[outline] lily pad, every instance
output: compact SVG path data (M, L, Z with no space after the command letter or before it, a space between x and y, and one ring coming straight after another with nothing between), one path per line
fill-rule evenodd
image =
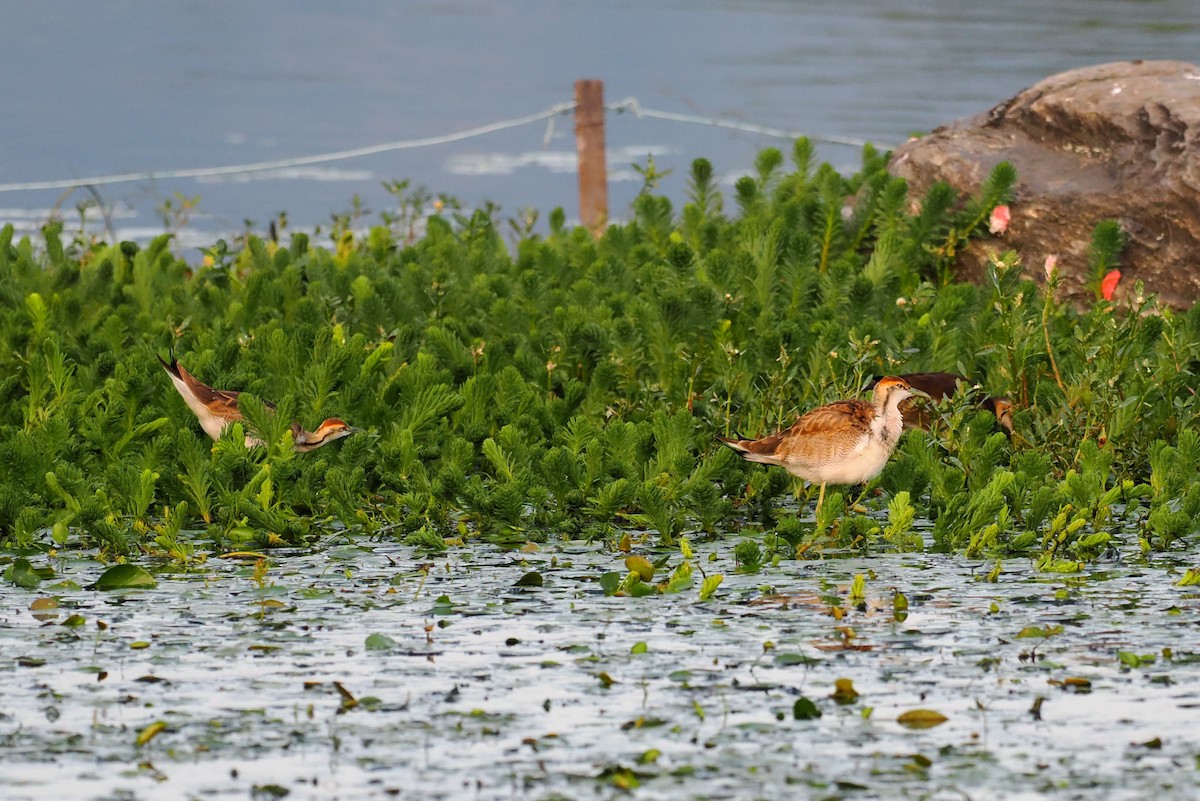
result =
M5 570L4 578L11 583L24 589L30 590L36 588L42 578L35 570L30 562L23 558L18 558Z
M933 710L921 709L906 711L897 717L897 722L908 729L923 729L932 728L946 722L949 718Z
M798 720L811 720L820 718L823 714L814 702L807 698L801 697L793 704L793 717Z
M397 644L395 640L388 636L380 633L372 633L366 637L365 644L365 648L370 651L385 651L395 648Z
M157 586L157 582L152 575L142 568L131 564L121 564L108 569L100 577L94 585L96 589L103 591L134 588L141 589L153 588Z
M521 587L539 587L543 586L543 577L541 573L536 571L531 571L526 573L519 579L515 582L514 586Z

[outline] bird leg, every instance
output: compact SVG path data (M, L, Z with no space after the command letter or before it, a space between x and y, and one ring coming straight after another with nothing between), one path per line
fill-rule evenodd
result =
M815 520L819 517L819 513L823 502L826 484L823 482L820 486L818 500L814 515Z

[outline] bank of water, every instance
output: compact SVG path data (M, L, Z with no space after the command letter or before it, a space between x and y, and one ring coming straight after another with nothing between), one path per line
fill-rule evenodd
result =
M695 585L678 593L637 598L605 596L599 578L624 569L623 558L588 544L550 544L522 551L473 544L436 556L386 542L345 543L314 552L273 555L264 575L245 559L212 557L191 573L159 572L155 589L105 592L84 589L104 568L88 558L32 560L56 571L34 591L0 585L1 796L8 799L280 798L299 799L813 798L912 799L1192 799L1200 790L1200 591L1177 584L1184 570L1172 562L1101 564L1078 576L1039 575L1023 563L1007 562L993 583L983 580L994 566L935 554L779 562L754 574L737 572L730 540L694 544ZM946 716L941 725L913 729L897 719L920 709ZM699 601L700 572L725 576L711 600ZM680 552L644 552L675 567ZM36 598L57 598L58 608L31 609ZM862 575L862 596L852 597L854 578ZM542 586L515 586L534 573Z

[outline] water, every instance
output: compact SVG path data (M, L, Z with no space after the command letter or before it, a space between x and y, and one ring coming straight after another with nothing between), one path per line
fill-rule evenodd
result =
M306 0L280 4L162 0L152 11L134 2L83 3L5 3L6 43L0 52L1 183L258 162L445 134L540 111L570 100L576 78L603 78L609 102L632 96L649 108L733 119L809 134L869 140L886 147L950 120L986 109L1049 74L1073 67L1128 58L1194 59L1200 48L1200 21L1190 0L1018 0L971 4L953 0L872 0L851 4L750 0L678 0L648 4L626 0L528 0L504 4L462 0L399 4L377 0L337 6ZM234 178L145 181L97 188L119 238L146 238L164 230L158 210L167 199L201 198L188 220L194 246L249 226L261 233L268 221L285 210L294 229L327 224L359 195L373 222L393 201L379 184L400 178L458 198L469 208L495 201L504 216L561 206L573 217L577 207L571 118L563 117L543 148L544 123L453 144ZM699 155L710 158L727 185L748 170L759 147L788 144L769 137L625 116L609 116L611 211L620 218L641 184L631 165L652 153L659 169L673 170L659 188L678 203L685 195L687 166ZM0 192L0 219L34 231L58 204L71 224L88 192ZM856 149L829 145L818 154L846 170L859 162Z
M259 587L247 562L214 557L190 575L161 574L154 590L100 593L70 586L92 583L104 567L88 559L33 560L58 572L33 592L0 583L0 687L6 700L0 719L0 797L11 799L271 798L284 788L290 799L482 799L621 798L623 786L648 799L858 798L869 799L1193 799L1200 790L1198 600L1171 564L1105 564L1081 576L1044 576L1014 561L993 584L978 580L984 569L951 556L917 555L783 563L757 574L736 574L730 542L696 543L696 566L726 576L712 601L699 602L696 589L641 599L603 596L597 579L621 560L584 543L552 544L530 554L475 544L435 558L379 541L276 556ZM896 718L916 708L936 711L949 719L933 729L907 729ZM28 609L34 597L57 596L61 609L42 620ZM844 706L831 699L837 679L849 679L860 697ZM818 719L796 720L793 707L805 697L823 713ZM134 744L139 732L158 720L167 727L143 746ZM1018 636L1026 627L1063 627L1045 640ZM854 575L866 578L863 604L847 599ZM897 589L909 599L909 616L898 621L892 605ZM513 587L528 570L542 573L544 587ZM365 647L373 633L394 641L386 650ZM84 617L82 626L63 625L70 613Z

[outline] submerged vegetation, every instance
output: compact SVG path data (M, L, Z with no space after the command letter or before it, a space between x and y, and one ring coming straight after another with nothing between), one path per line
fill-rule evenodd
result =
M629 220L595 237L553 212L545 236L518 225L514 244L492 213L439 206L415 240L407 217L358 233L339 226L329 249L296 234L285 247L250 236L236 248L219 241L196 266L171 253L168 236L142 247L96 242L49 224L41 241L15 240L11 225L0 233L0 544L15 551L80 545L113 557L149 552L187 563L203 550L295 545L334 531L374 535L441 551L481 538L501 543L568 537L623 551L641 533L663 544L737 531L743 567L844 549L943 550L990 558L1028 556L1044 569L1071 571L1115 548L1170 551L1200 527L1200 443L1195 390L1200 353L1200 312L1158 308L1147 298L1121 310L1102 298L1083 311L1056 301L1054 275L1030 282L998 238L988 280L978 286L951 279L955 252L987 234L988 213L1007 198L1015 175L999 166L976 198L962 199L942 185L918 200L885 171L885 155L867 148L860 173L847 177L815 161L804 139L790 156L767 149L726 199L703 159L692 165L689 202L680 211L649 189L634 202ZM1015 432L1010 441L969 399L951 403L933 434L906 433L885 472L868 487L831 490L816 521L797 516L788 474L747 464L715 442L714 434L760 435L789 425L800 412L836 398L859 396L872 375L930 370L957 371L1015 402ZM245 423L269 444L247 449L243 424L232 426L214 446L172 388L154 356L172 349L190 372L214 387L243 390ZM288 423L311 424L337 416L367 431L308 454L292 451ZM1090 260L1098 279L1119 260L1120 231L1098 228Z

